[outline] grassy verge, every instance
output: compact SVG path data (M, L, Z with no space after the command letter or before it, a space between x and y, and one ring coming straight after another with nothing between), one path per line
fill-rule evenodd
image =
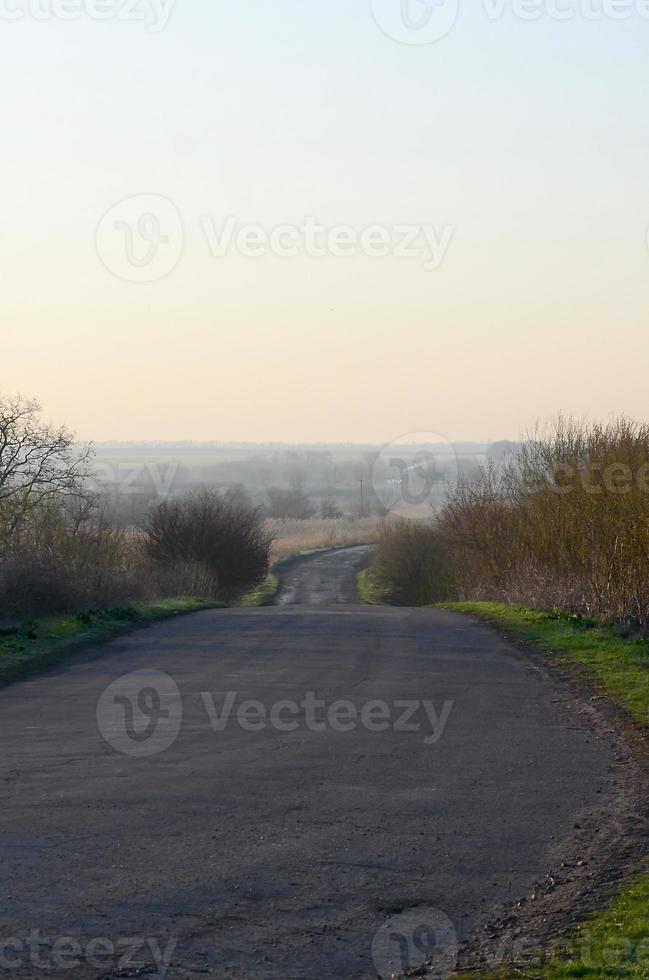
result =
M382 605L385 601L386 597L384 592L376 583L373 579L370 573L370 569L365 569L357 574L356 579L357 587L359 596L362 602L372 605Z
M566 666L578 665L595 687L628 712L635 721L649 729L649 641L645 638L624 637L612 627L603 626L573 616L537 611L494 603L444 603L445 608L486 620L515 638L538 647L551 654L556 661ZM649 874L625 891L606 909L582 927L575 937L555 949L535 966L492 972L491 977L554 980L576 977L599 978L649 978Z
M214 607L218 604L194 598L180 598L137 603L128 606L91 610L75 615L27 621L17 628L0 630L0 685L16 681L56 664L66 657L89 645L115 637L134 628L179 615Z
M279 588L279 580L274 574L269 574L264 581L254 590L246 595L237 602L236 606L240 608L250 608L266 606L271 604Z

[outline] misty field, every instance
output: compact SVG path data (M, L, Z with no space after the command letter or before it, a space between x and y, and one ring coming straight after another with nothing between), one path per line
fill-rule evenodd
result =
M286 521L276 520L267 520L267 527L273 539L271 547L271 562L273 563L293 555L322 548L330 548L367 543L378 541L383 521L377 517L355 518L344 517L337 519L323 519L315 518L303 521L290 520Z

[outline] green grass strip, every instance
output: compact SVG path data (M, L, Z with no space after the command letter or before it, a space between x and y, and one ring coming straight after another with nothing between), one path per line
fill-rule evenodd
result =
M372 577L370 569L365 569L357 574L356 579L357 588L359 596L362 602L371 605L381 605L385 603L387 599L387 593L378 586Z
M643 726L649 726L649 641L643 637L623 637L616 629L566 614L538 611L495 603L444 603L445 608L485 620L502 629L510 636L535 646L552 655L557 662L567 666L578 664L597 687ZM521 968L508 968L489 975L503 980L513 978L555 980L578 977L595 978L649 978L649 874L620 895L603 911L583 926L569 942L561 944L541 958L537 965Z
M264 581L254 590L246 595L235 603L236 607L243 608L250 608L267 606L272 604L279 587L279 580L274 574L269 574Z
M87 646L116 637L135 628L183 614L191 613L214 607L219 604L193 598L159 600L120 607L93 609L77 614L28 621L15 628L0 630L0 685L20 680L52 666Z

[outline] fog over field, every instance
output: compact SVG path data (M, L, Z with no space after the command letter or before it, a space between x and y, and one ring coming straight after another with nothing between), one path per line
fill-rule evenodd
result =
M440 503L448 486L460 478L472 478L484 466L502 459L516 448L514 443L398 443L381 446L345 444L307 444L303 445L205 442L95 443L92 470L92 484L111 501L121 521L135 521L154 499L211 486L221 491L236 490L246 494L255 505L262 507L270 518L289 519L386 516L390 514L417 517L430 517L432 507Z

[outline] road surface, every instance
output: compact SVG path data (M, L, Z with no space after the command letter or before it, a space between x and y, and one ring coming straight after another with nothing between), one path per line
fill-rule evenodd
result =
M279 591L275 602L279 605L325 605L348 604L358 601L356 586L356 576L360 568L367 564L371 551L371 546L365 545L316 554L294 562L290 562L285 572L281 575Z
M276 608L209 611L161 624L117 640L39 678L0 691L1 782L0 829L0 941L0 954L18 978L67 977L76 980L135 976L170 957L169 980L205 977L276 980L375 979L398 952L416 967L420 948L437 956L431 931L448 936L448 922L461 941L481 929L496 908L522 896L552 867L556 847L607 788L609 748L579 725L562 722L556 703L564 695L544 672L531 667L485 627L445 611L362 607L338 587L360 555L339 555L294 568ZM305 584L331 571L325 594L348 603L291 605L286 595L314 597ZM128 965L124 938L136 948Z

